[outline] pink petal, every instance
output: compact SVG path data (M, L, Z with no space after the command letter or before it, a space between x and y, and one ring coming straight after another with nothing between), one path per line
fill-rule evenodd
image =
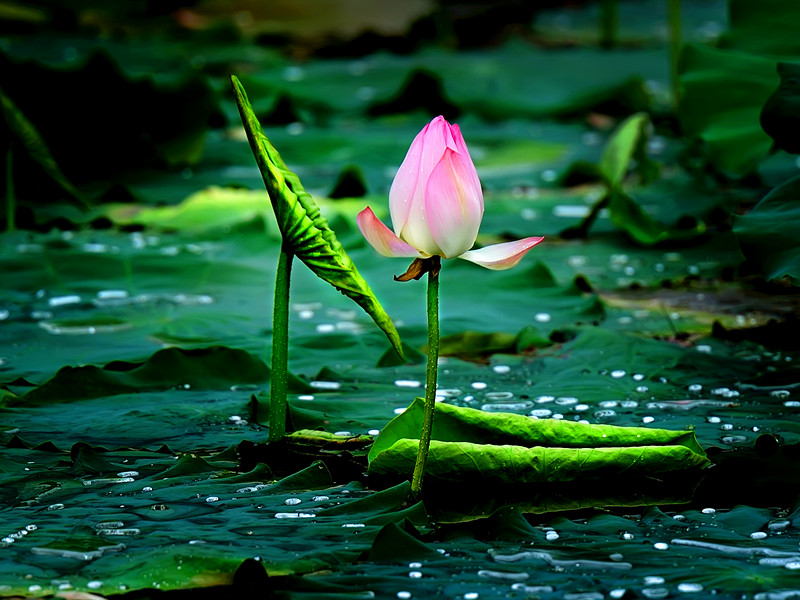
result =
M389 204L391 219L395 232L401 232L408 218L417 192L423 148L423 140L427 125L414 139L406 155L393 180L389 193ZM420 197L423 191L419 189Z
M520 240L492 245L476 250L469 251L464 253L459 257L489 269L496 270L503 270L511 268L518 264L521 259L529 250L542 241L545 237L529 237Z
M477 236L483 214L483 199L479 181L469 157L465 157L448 148L442 159L432 173L426 189L425 213L427 217L427 226L434 242L443 257L451 258L461 255L472 247ZM420 249L431 253L427 248Z
M367 207L357 215L357 223L363 235L373 248L382 255L389 257L419 257L420 253L411 246L400 239L375 216L371 208Z
M471 165L474 164L472 160L458 125L454 124L451 128L451 132L453 136L457 153L466 161ZM473 168L473 172L474 180L473 185L480 186L480 182L477 173Z

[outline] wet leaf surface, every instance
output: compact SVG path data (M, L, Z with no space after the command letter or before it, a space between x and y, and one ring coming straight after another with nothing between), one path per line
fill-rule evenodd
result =
M213 598L542 598L548 600L685 597L788 599L797 594L800 421L793 214L795 160L784 152L773 153L757 118L777 83L776 61L795 61L796 40L748 2L732 1L730 31L714 45L725 24L726 2L684 3L683 100L675 117L669 94L664 2L647 0L620 13L620 47L605 51L596 47L596 4L537 12L531 37L455 52L431 45L406 54L378 52L355 58L314 58L307 39L302 62L251 36L267 30L257 10L251 23L234 23L204 6L160 22L158 34L124 7L63 9L108 35L3 33L0 49L16 75L34 63L42 79L76 77L88 85L68 97L108 88L105 108L122 120L118 127L56 112L50 95L3 84L3 89L92 207L81 212L36 174L41 164L15 155L18 229L0 235L0 597L144 598L186 595ZM429 479L422 502L409 501L409 483L368 469L368 455L414 435L415 398L423 394L425 335L423 284L393 281L408 265L378 256L363 242L354 217L368 203L387 219L386 194L404 151L432 110L456 113L485 188L486 212L477 245L542 234L548 240L514 270L492 273L459 260L442 268L440 410L479 415L477 430L440 444L492 444L485 421L517 436L516 424L551 429L561 450L575 428L582 449L591 430L658 436L661 429L676 431L707 455L712 467L677 473L638 472L526 484L516 465L495 471L483 464L468 481ZM289 404L290 437L267 446L271 297L281 233L228 92L227 74L239 73L270 140L308 192L396 326L408 361L399 361L367 314L304 268L293 271L289 359L293 386ZM113 140L135 156L125 162L96 141L91 162L73 148L80 138ZM159 121L125 120L127 113L157 100ZM637 111L631 130L622 150L612 139L614 129ZM33 11L16 23L50 23L51 13ZM599 206L583 237L560 235L579 226ZM449 470L455 464L446 450L437 461ZM478 481L501 471L504 483ZM480 459L496 459L498 440ZM129 128L143 135L123 144Z

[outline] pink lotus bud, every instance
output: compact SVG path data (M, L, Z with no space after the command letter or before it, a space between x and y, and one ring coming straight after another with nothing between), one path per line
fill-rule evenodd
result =
M376 218L369 206L357 216L358 224L367 241L380 253L386 256L462 258L491 269L503 269L513 267L528 250L544 238L536 237L470 251L476 239L484 209L483 198L479 178L458 126L449 124L442 116L434 119L417 135L395 177L389 193L389 205L394 233Z
M425 255L449 258L455 257L470 249L475 242L483 213L483 198L479 179L458 126L449 124L441 115L427 125L416 137L396 175L389 193L389 205L395 232L399 237Z

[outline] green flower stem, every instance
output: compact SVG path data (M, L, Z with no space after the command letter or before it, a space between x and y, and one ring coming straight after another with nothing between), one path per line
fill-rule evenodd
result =
M670 74L670 82L672 90L673 102L676 109L679 103L680 95L678 62L680 53L682 33L681 32L681 4L680 0L667 0L668 6L669 44Z
M270 406L269 425L269 442L280 441L285 436L287 409L288 377L288 336L290 279L293 254L287 244L282 244L277 267L273 311L272 351L271 362Z
M428 272L427 301L428 339L425 395L423 421L418 451L415 462L411 485L411 493L414 498L418 498L421 492L422 484L431 438L435 407L439 349L439 317L438 312L439 278L438 257L434 257L437 261L434 268Z
M619 11L618 0L601 0L600 7L600 44L603 49L614 49L618 44L618 29Z

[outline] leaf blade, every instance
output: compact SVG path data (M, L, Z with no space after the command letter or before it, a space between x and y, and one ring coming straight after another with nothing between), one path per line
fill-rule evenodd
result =
M251 147L269 195L284 241L295 255L319 277L356 302L384 332L398 355L403 356L401 340L390 318L339 242L311 196L305 191L297 175L290 171L264 133L248 99L244 88L236 76L231 75L231 81L238 109Z

